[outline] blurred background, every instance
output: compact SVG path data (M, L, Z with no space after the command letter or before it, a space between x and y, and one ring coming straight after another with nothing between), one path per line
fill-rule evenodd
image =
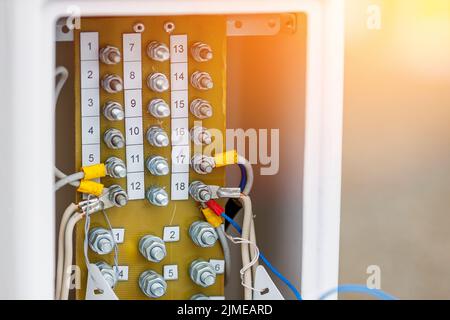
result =
M375 265L381 268L381 288L402 299L450 299L450 0L346 0L346 41L345 96L341 241L340 282L366 284L368 267ZM341 298L366 298L360 296L342 295Z

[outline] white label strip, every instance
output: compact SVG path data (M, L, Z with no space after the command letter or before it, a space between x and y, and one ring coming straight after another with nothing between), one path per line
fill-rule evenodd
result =
M99 76L99 34L96 32L80 32L80 74L81 96L81 132L82 166L92 165L100 163L100 144L101 138L100 125L100 121Z
M126 158L127 168L127 189L129 200L145 199L144 162L143 127L142 110L142 73L141 50L141 34L137 33L123 34L123 49L124 91L125 113Z
M189 181L189 171L190 149L189 135L188 88L188 54L187 35L172 35L170 38L171 64L171 118L172 164L171 187L171 200L187 200L189 197L188 189Z

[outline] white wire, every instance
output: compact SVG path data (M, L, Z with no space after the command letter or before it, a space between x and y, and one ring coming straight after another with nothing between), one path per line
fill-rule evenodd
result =
M84 172L79 172L72 174L61 179L56 182L55 187L55 191L57 191L66 185L69 184L78 182L78 186L79 184L79 182L78 181L84 178Z
M60 300L68 300L69 295L70 283L70 278L72 265L73 245L73 232L74 228L78 221L82 219L84 214L76 213L69 220L66 227L65 234L65 243L64 262L63 277L61 293Z
M228 282L231 277L231 253L230 249L225 232L224 225L222 224L216 228L217 233L219 237L219 240L221 244L224 256L225 266L225 284Z
M58 66L55 70L55 77L59 77L58 82L57 80L55 88L54 105L54 115L56 118L56 109L57 103L59 99L60 94L69 76L69 72L66 68L62 66ZM64 178L66 175L60 170L55 166L55 175L59 178Z
M251 227L253 218L252 213L252 207L251 202L249 196L243 195L239 198L243 206L244 214L242 233L241 238L246 241L250 241ZM252 300L252 291L247 289L252 286L252 274L251 270L246 269L244 275L244 280L243 280L245 284L244 289L244 296L245 300ZM248 243L242 241L241 246L242 262L244 267L250 263L250 249Z
M249 290L258 292L262 292L264 290L254 288L252 285L248 284L245 280L245 276L247 272L248 271L258 262L260 253L259 249L255 242L238 237L233 237L225 233L226 236L232 243L237 244L244 244L251 245L254 249L253 259L246 264L240 269L241 285L245 288Z
M64 257L64 237L67 224L68 221L75 212L77 211L78 207L76 204L72 203L66 209L61 219L59 230L58 239L57 267L56 278L56 287L55 298L60 300L61 296L61 286L63 281L62 279L63 275Z

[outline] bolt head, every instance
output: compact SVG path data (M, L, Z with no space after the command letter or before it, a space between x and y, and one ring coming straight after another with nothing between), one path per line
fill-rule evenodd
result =
M215 283L216 273L213 267L209 262L199 259L192 262L190 266L190 276L192 281L198 285L204 287L209 287Z
M113 250L114 246L114 242L113 235L107 230L103 228L95 228L89 231L89 246L92 250L98 254L102 255L109 254Z
M162 297L165 293L167 288L167 284L161 275L151 270L147 270L140 275L139 280L139 285L141 289L145 295L151 298L158 298Z

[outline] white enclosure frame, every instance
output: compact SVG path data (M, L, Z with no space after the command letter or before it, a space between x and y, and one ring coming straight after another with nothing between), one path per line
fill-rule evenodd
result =
M308 16L306 130L304 176L303 231L302 256L293 254L292 259L302 259L302 292L305 299L316 299L318 294L336 286L338 281L341 168L343 102L344 0L157 0L135 1L81 0L76 1L56 0L0 0L0 95L2 99L0 125L0 134L2 141L0 198L2 205L0 213L0 299L54 299L55 223L53 183L54 147L54 112L53 107L55 22L59 17L68 15L68 8L75 5L79 7L83 16L96 15L119 15L123 16L142 15L233 14L292 12L305 12Z

